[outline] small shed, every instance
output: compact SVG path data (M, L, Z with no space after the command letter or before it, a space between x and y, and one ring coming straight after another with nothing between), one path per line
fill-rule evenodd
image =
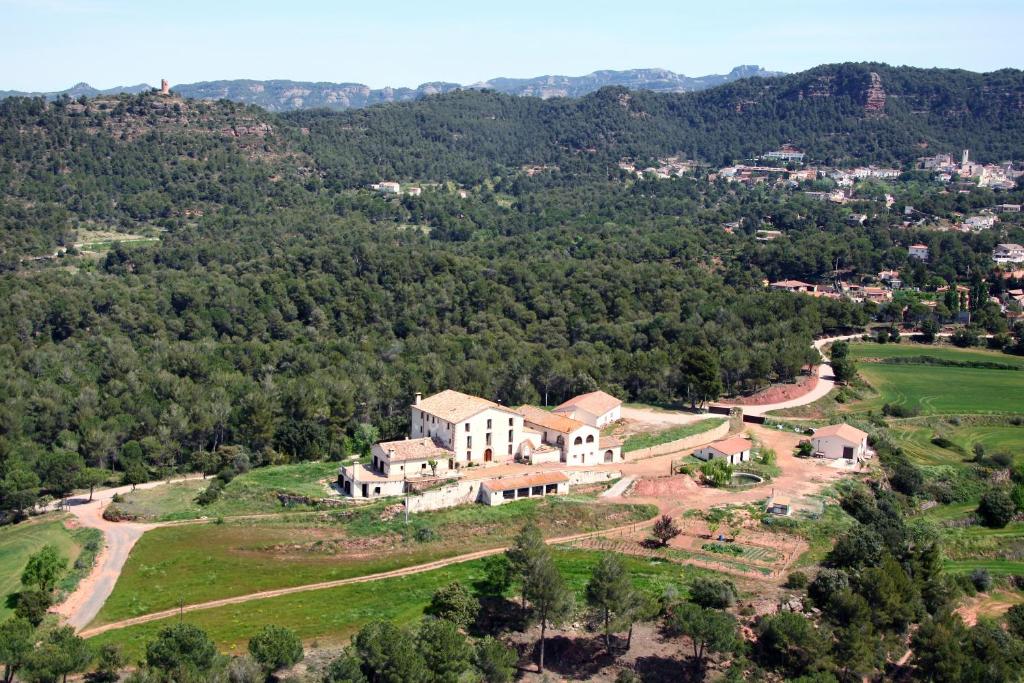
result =
M486 505L494 506L513 501L528 498L567 494L569 489L569 478L561 472L546 472L540 473L496 478L483 483L481 489L481 502Z

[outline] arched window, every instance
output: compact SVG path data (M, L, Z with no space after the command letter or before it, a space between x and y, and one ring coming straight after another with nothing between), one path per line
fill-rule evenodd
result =
M574 441L574 445L581 445L583 442L582 437L578 436L577 436Z
M586 443L593 443L594 441L594 436L591 434L586 437Z

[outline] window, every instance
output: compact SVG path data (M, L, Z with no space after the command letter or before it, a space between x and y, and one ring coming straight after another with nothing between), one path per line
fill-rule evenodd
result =
M487 419L486 423L486 427L487 429L491 429L492 427L492 419Z
M501 493L504 500L511 500L515 498L515 490L506 490Z
M508 447L508 455L510 455L510 457L513 453L513 449L512 444L509 444Z
M466 439L466 444L467 448L472 448L472 436L467 436Z
M509 430L508 433L508 441L511 443L513 440L513 430Z
M485 436L485 441L486 445L490 446L492 443L492 434L488 431Z
M466 454L466 458L467 462L472 460L472 455L471 451L467 451Z
M467 422L465 425L465 431L468 432L470 431L470 424Z
M581 436L577 436L574 441L574 445L582 445L583 441Z
M508 420L508 424L510 427L514 426L514 420L513 418L509 418Z
M591 434L586 437L586 443L593 443L594 441L594 436Z

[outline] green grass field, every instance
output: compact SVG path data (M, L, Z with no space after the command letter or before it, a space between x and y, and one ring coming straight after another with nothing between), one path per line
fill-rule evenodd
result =
M205 507L195 503L196 496L209 485L210 480L191 480L128 493L121 507L145 520L166 521L222 517L283 511L276 495L277 491L312 497L326 497L328 492L320 480L335 478L339 464L330 462L308 462L296 464L257 468L232 480L226 487L218 500Z
M933 426L905 422L892 425L889 431L907 455L918 464L929 466L946 465L962 466L965 460L973 457L974 443L981 443L988 455L1004 452L1016 456L1017 460L1024 460L1024 425L967 425L957 426L944 423ZM932 438L938 435L947 439L962 450L942 447L932 442Z
M930 356L942 359L962 361L993 361L1024 368L1024 358L978 349L967 350L950 347L912 344L895 344L855 343L850 346L851 357L859 359L858 368L861 374L879 393L878 397L852 405L853 411L879 410L886 402L916 408L923 414L1003 414L1024 412L1024 376L1022 371L956 367L918 364L893 364L867 362L863 359L920 356Z
M184 614L184 620L205 629L224 653L242 652L249 637L265 625L272 624L293 628L305 641L316 640L321 644L343 642L364 624L375 619L385 619L403 623L418 621L433 592L439 587L456 580L471 585L482 578L482 562L474 561L409 576L272 598L220 608ZM675 584L685 596L685 587L694 576L709 574L704 570L670 563L623 556L636 586L652 595L661 595L667 586ZM172 618L109 632L89 640L91 644L119 643L130 661L142 657L146 644L160 629L178 620ZM556 562L582 602L582 591L600 554L588 551L561 549L555 551Z
M931 356L945 360L964 361L992 361L1020 367L1024 370L1024 357L1007 354L1001 352L978 348L963 349L949 345L930 345L907 342L896 344L879 344L871 342L852 342L849 347L851 357L858 360L866 358L886 358L924 356Z
M0 621L6 619L12 611L8 604L9 596L21 590L20 577L29 556L48 544L55 545L71 566L80 553L80 547L70 532L62 524L63 516L49 514L44 517L0 528Z
M630 452L659 445L698 434L711 430L726 422L726 418L710 418L693 423L670 428L662 431L649 433L637 434L628 437L623 445L623 452Z
M228 520L224 523L165 527L147 532L134 548L113 591L96 620L97 625L173 607L183 600L189 604L276 588L352 577L391 570L477 550L505 545L528 519L535 519L547 536L554 537L619 526L652 518L657 510L647 505L603 505L588 499L544 498L495 507L470 505L413 516L407 528L401 515L391 520L381 520L382 504L348 510L285 515L255 520Z

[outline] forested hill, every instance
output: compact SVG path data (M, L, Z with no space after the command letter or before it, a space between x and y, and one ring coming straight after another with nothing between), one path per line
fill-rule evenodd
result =
M554 163L569 169L631 157L643 159L680 152L714 165L753 157L788 142L797 146L824 162L905 162L930 151L971 149L975 160L992 161L1024 157L1024 72L1010 69L983 75L964 71L894 68L879 64L826 65L803 73L772 79L747 79L697 93L669 94L609 88L579 99L518 99L492 93L456 92L411 103L342 113L294 112L286 118L312 130L307 147L336 179L362 182L378 175L405 178L456 177L464 182L487 175L497 167L533 163Z
M182 464L199 451L233 443L250 451L254 463L342 454L353 434L398 437L405 433L409 396L451 387L513 404L560 400L601 387L625 398L653 402L696 400L794 378L815 356L809 347L812 336L863 328L868 313L851 302L765 291L762 278L819 276L839 261L867 273L894 267L919 283L936 272L951 280L988 265L994 235L932 237L905 231L886 217L851 225L843 208L787 190L685 179L642 182L615 167L620 157L682 152L715 164L792 141L815 156L864 160L899 158L969 146L979 158L1021 157L1021 72L981 75L844 64L772 81L751 80L696 94L663 94L607 89L578 100L520 98L489 92L463 92L356 111L276 114L230 102L199 102L149 93L75 101L14 98L0 102L0 395L0 481L23 482L38 472L45 488L80 461L119 469L138 456L155 472ZM997 203L992 191L928 198L947 212ZM423 196L383 196L360 187L383 178L423 183ZM933 239L932 268L908 261L904 239ZM787 229L787 240L764 245L752 233L768 225ZM71 246L91 233L114 234L89 254ZM121 233L137 233L149 242L110 244ZM725 233L721 223L743 219L741 232ZM530 176L521 165L547 165L547 171ZM874 72L885 92L884 107L872 85ZM51 256L57 244L73 247L67 256Z

